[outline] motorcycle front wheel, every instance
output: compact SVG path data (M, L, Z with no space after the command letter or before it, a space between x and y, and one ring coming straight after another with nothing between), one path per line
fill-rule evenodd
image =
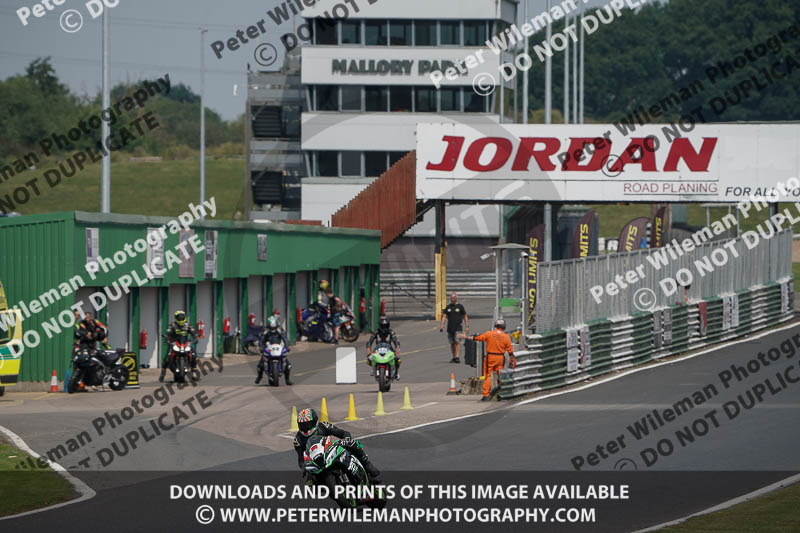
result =
M383 366L379 368L379 390L382 392L388 392L391 386L391 382L388 376L388 369Z
M322 341L326 343L331 343L333 340L333 329L330 325L326 323L322 330Z
M332 472L324 473L324 483L329 489L331 496L340 508L356 507L356 503L354 500L348 499L342 495L335 497L336 492L335 488L338 483L344 486L349 485L349 481L346 476L337 474Z
M76 369L72 375L68 384L67 389L68 394L74 393L78 391L78 387L82 377L83 371Z
M342 332L341 330L343 340L351 343L356 342L358 338L360 333L357 327L353 326L352 322L342 328Z
M271 361L269 368L269 379L270 385L275 386L279 386L279 370L277 361Z
M128 369L121 365L119 365L113 369L112 368L111 378L109 381L109 386L112 390L116 391L120 391L124 389L127 384L129 373Z
M379 485L371 485L377 488L380 493L380 495L375 498L367 503L367 507L375 509L382 509L386 506L387 502L386 494L385 490Z
M186 362L184 358L180 357L176 363L175 380L178 383L184 383L186 376Z

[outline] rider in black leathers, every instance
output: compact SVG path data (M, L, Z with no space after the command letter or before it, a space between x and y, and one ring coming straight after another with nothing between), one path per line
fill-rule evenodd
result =
M368 356L372 351L372 345L374 341L390 343L395 353L396 358L395 362L393 379L399 379L399 367L401 363L399 356L399 352L400 344L393 329L391 329L389 319L385 316L380 317L377 331L373 333L367 343ZM371 360L368 357L366 363L372 366ZM374 376L374 367L371 374Z
M192 326L187 323L186 314L183 310L179 310L174 313L175 321L169 325L168 329L165 335L168 346L162 361L162 366L159 381L163 381L165 376L168 364L168 360L170 355L170 345L175 339L182 336L191 337L193 342L196 342L197 338L196 332ZM190 359L190 365L192 370L196 369L197 365L197 357L193 350ZM190 372L190 380L196 381L196 372Z
M333 436L341 439L340 444L361 462L373 483L380 483L380 472L370 461L360 442L352 437L350 433L327 422L320 422L319 417L314 409L307 408L300 411L297 419L299 430L295 436L293 444L298 458L298 466L302 469L304 462L304 455L308 439L314 435L325 436Z
M75 327L74 335L76 342L76 347L81 350L85 349L93 353L96 349L96 343L105 339L105 332L92 317L91 313L87 312L84 319Z
M267 320L267 327L263 339L263 346L267 347L271 344L279 344L282 342L286 348L287 353L290 351L289 342L285 335L280 329L278 321L276 317L272 316ZM258 373L254 384L260 383L266 370L264 357L261 357L257 369ZM290 374L292 366L286 355L284 370L285 381L288 386L293 384L290 378Z

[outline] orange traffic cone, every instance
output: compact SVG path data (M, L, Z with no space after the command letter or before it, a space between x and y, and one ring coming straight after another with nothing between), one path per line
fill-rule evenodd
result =
M450 387L447 393L447 395L453 395L457 394L457 392L455 382L454 373L451 373L450 378Z
M58 392L58 383L57 374L55 369L53 369L51 379L50 388L49 392Z

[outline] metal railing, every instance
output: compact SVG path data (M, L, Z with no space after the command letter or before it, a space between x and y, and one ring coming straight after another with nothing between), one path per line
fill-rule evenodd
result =
M426 316L434 311L434 300L435 288L433 271L421 270L413 271L381 270L380 277L381 299L386 301L388 314L395 316ZM494 272L486 273L462 272L447 270L447 287L448 293L457 292L460 298L473 298L494 299L496 292L496 278ZM514 275L510 270L503 273L503 286L512 291L515 286ZM511 295L518 296L519 290Z
M620 317L664 307L688 300L702 300L792 277L792 233L789 229L770 235L771 228L765 224L760 229L763 233L753 232L736 239L709 242L697 245L690 252L680 248L658 248L596 256L578 260L544 262L539 264L537 278L535 325L536 332L577 326L596 319ZM680 283L690 283L687 289Z

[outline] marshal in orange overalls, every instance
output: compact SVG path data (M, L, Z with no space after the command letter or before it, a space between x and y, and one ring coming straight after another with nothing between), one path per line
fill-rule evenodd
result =
M473 337L473 340L486 343L486 358L484 362L484 373L483 396L488 397L490 393L491 385L491 377L493 372L499 372L503 369L504 363L504 355L506 351L511 357L512 368L516 366L516 361L514 357L512 344L509 335L505 333L502 329L498 328Z

